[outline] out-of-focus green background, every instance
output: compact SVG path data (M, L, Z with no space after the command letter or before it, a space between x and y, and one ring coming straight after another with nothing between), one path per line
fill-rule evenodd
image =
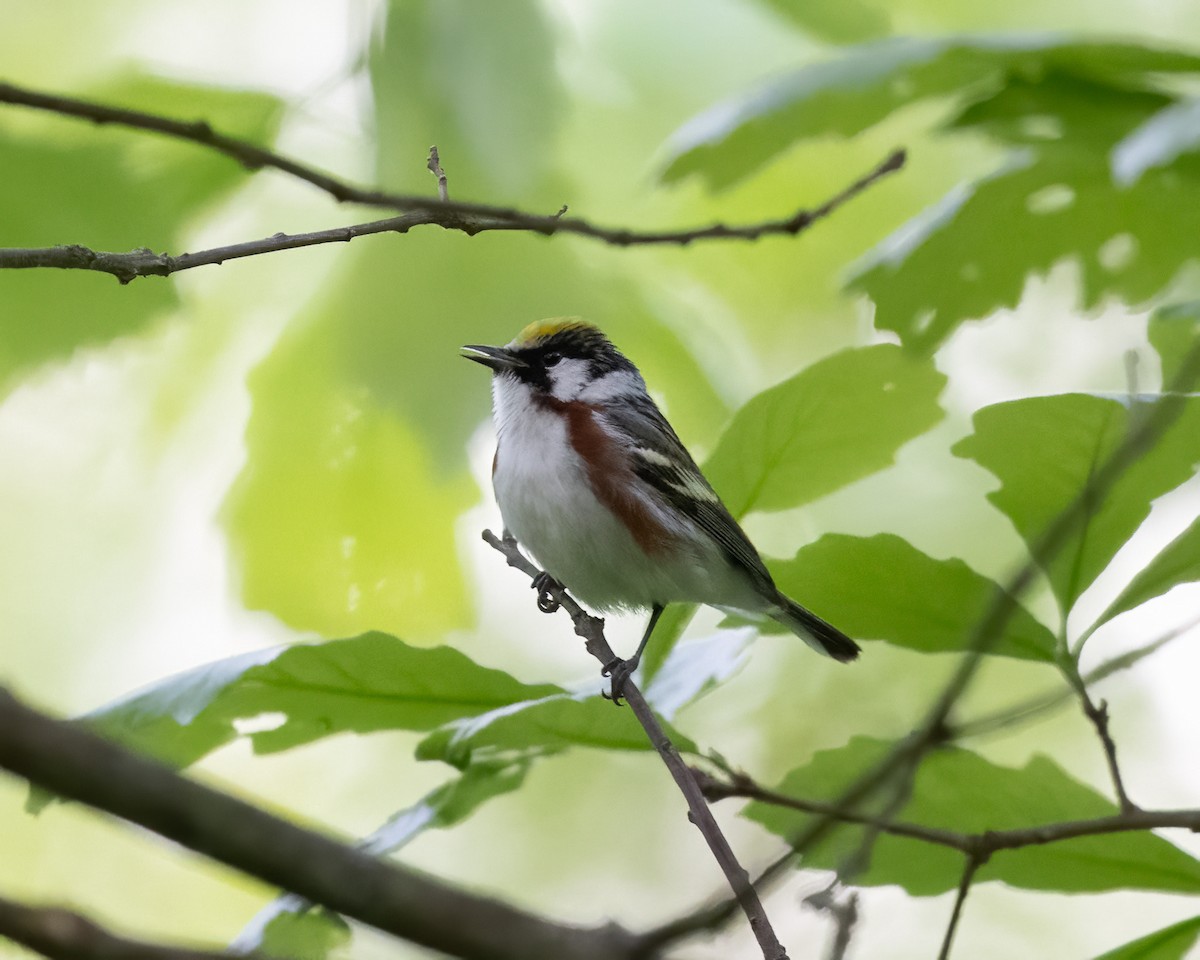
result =
M420 230L244 260L123 286L100 274L30 270L0 274L0 680L51 712L76 715L194 664L291 640L385 630L421 646L446 642L527 682L575 683L595 672L565 621L539 618L520 579L478 541L479 529L500 523L485 480L492 449L485 373L456 356L462 342L504 342L535 317L580 314L600 324L636 362L697 459L709 454L734 411L753 395L839 348L879 341L868 298L842 289L852 263L956 185L996 169L1000 151L978 130L932 133L951 97L921 100L852 139L825 133L774 156L752 176L711 193L700 176L661 184L676 130L712 105L862 39L1031 31L1125 38L1200 49L1200 5L1183 1L1012 0L1006 4L577 0L337 2L31 4L0 2L0 63L8 81L209 122L360 183L431 193L425 150L438 144L453 196L642 228L777 216L821 203L900 144L910 148L908 167L796 239L617 250L582 238ZM1040 392L1127 391L1126 350L1139 351L1141 386L1158 385L1143 314L1110 298L1083 311L1074 266L1027 279L1015 309L956 330L938 352L947 420L902 450L895 466L800 509L747 519L763 551L784 558L825 531L900 534L934 557L956 556L999 578L1021 553L1014 529L982 499L995 480L947 450L980 405ZM427 833L405 851L405 861L563 919L642 926L674 916L720 888L720 878L655 757L576 751L539 763L522 791L494 800L460 828ZM202 148L0 105L0 245L184 250L377 218L277 173L248 173ZM274 893L263 886L73 805L27 816L23 785L0 778L0 893L66 903L139 936L227 943ZM853 670L818 660L787 637L763 637L739 675L685 715L689 732L767 781L856 733L888 738L907 728L954 662L874 643ZM241 741L203 762L202 776L305 822L356 838L446 778L446 768L412 761L413 734L338 737L287 753L256 758ZM1033 894L989 883L972 894L960 957L1086 957L1195 911L1183 898L1153 893ZM1194 654L1174 648L1099 691L1110 700L1126 769L1148 803L1196 805ZM856 957L932 957L950 899L912 898L887 885L865 894ZM1013 765L1044 749L1079 778L1104 785L1103 760L1083 721L1067 710L1022 737L986 739L978 750ZM772 914L794 957L818 956L828 925L796 902L823 878L802 873L771 896ZM1042 682L1035 666L1007 660L991 667L976 706L1005 703ZM1195 482L1157 510L1142 550L1162 545L1196 508ZM754 824L725 815L735 847L760 864L779 847ZM1116 652L1153 633L1154 617L1097 637L1096 655ZM418 956L421 952L360 931L353 957ZM754 956L754 946L739 932L687 956ZM1176 593L1152 611L1165 622L1197 595ZM997 258L1034 241L996 229ZM610 619L617 641L630 644L640 624ZM700 636L718 621L704 614L692 629Z

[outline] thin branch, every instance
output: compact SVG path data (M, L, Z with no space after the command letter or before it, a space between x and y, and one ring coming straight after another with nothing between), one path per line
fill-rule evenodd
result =
M1148 830L1178 828L1200 833L1200 809L1152 810L1133 808L1108 816L1072 821L1065 821L1022 828L963 833L894 819L890 816L859 813L833 803L794 797L759 785L744 774L740 774L728 783L702 774L700 780L705 796L712 801L733 797L749 799L830 819L837 822L861 825L882 833L955 849L967 854L985 856L1001 851L1048 844L1082 837Z
M421 195L403 194L356 186L246 140L215 132L206 121L181 121L146 112L114 107L84 99L48 94L0 82L0 101L91 121L97 124L112 124L153 132L188 141L223 153L249 169L273 168L310 184L342 202L404 210L446 209L455 212L507 220L523 229L537 229L535 225L554 218L524 213L515 209L475 203L448 202ZM770 232L798 232L812 221L828 214L881 177L903 167L906 152L897 149L875 171L812 212L799 211L790 219L764 222L761 229L728 227L718 224L695 231L681 231L673 235L681 239L670 241L661 238L668 235L596 228L577 220L573 232L583 233L618 244L644 242L641 237L650 237L649 242L688 242L716 230L715 237L753 239ZM795 224L789 229L771 225Z
M0 936L53 960L187 960L232 960L235 954L171 946L119 937L78 913L60 908L28 906L0 896ZM258 954L236 954L237 960L249 960Z
M361 191L332 177L245 140L217 133L205 120L181 121L141 111L120 108L83 99L48 94L0 82L0 103L6 103L88 120L98 125L116 125L157 133L203 146L230 157L249 170L272 168L309 183L341 201L351 201L376 205L400 206L393 202L381 204L384 195Z
M684 245L703 240L753 240L772 235L796 235L827 216L877 180L904 165L904 151L897 151L866 175L814 210L801 209L790 217L738 226L717 223L697 228L662 231L643 231L598 226L582 219L563 217L563 209L553 215L528 214L518 210L427 199L406 206L422 208L391 218L301 234L276 233L269 237L180 255L158 254L145 248L124 253L93 250L77 243L46 248L0 248L0 269L49 268L90 270L111 274L123 284L142 276L167 276L185 270L231 260L326 243L347 242L361 236L389 232L404 234L415 226L432 225L473 236L487 231L516 231L537 233L547 237L562 233L586 236L615 246L656 245Z
M794 236L829 215L882 178L904 167L906 152L897 149L866 174L813 210L801 208L790 216L741 225L718 222L698 227L660 231L605 227L583 219L565 217L566 205L553 215L536 214L509 207L450 201L436 148L431 148L428 165L439 181L439 198L360 188L250 142L217 133L205 121L183 121L74 98L46 94L0 83L0 101L93 121L98 124L114 124L166 135L216 150L250 169L273 168L316 186L339 201L406 211L405 216L302 234L277 233L270 237L181 255L157 254L143 248L128 252L97 251L75 243L46 248L0 249L0 269L41 268L81 269L110 273L124 284L140 276L167 276L185 269L315 244L350 241L356 237L385 232L405 233L414 226L434 225L471 235L494 230L534 232L546 236L572 234L623 247L638 245L684 245L703 240L753 240L772 235Z
M34 710L0 688L0 767L60 796L79 801L142 826L195 851L405 940L468 960L610 960L645 956L640 939L614 924L586 928L556 923L482 896L470 894L413 870L387 863L271 815L255 806L181 776L168 768L99 737L78 724L55 720Z
M622 694L666 765L688 804L690 819L702 833L744 912L766 960L786 960L786 952L776 936L747 872L740 864L719 827L695 778L668 737L634 682L626 680ZM611 663L615 656L604 635L604 621L588 614L560 586L552 585L545 590L570 615L577 634L584 639L586 648L602 665ZM484 531L483 539L506 558L509 565L518 568L536 582L541 571L523 555L515 539L508 536L499 539L490 531Z
M1107 702L1102 700L1097 704L1092 698L1075 662L1069 654L1060 664L1060 668L1078 697L1083 711L1095 730L1102 747L1112 784L1121 809L1126 812L1136 809L1127 792L1117 758L1117 749L1109 728L1109 718Z
M403 234L415 226L431 224L471 232L465 222L456 226L451 223L455 216L427 211L409 213L381 220L301 234L276 233L268 237L175 256L142 248L125 253L96 251L76 244L46 248L0 248L0 269L49 268L87 270L111 274L123 284L144 276L168 276L186 270L269 253L328 243L345 243L362 236L389 232Z
M938 960L949 960L953 940L975 873L986 859L975 856L969 855L964 866L952 911L938 955Z

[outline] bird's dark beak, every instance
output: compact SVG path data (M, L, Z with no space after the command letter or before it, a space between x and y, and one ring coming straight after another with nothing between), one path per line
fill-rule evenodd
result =
M460 355L489 367L497 372L522 368L527 366L526 362L515 355L506 348L501 347L478 345L466 345L460 348Z

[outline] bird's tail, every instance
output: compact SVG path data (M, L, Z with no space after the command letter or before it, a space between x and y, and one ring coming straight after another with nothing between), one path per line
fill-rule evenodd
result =
M841 662L848 662L857 658L860 652L858 644L829 623L780 593L778 600L779 605L769 613L773 619L790 629L816 650Z

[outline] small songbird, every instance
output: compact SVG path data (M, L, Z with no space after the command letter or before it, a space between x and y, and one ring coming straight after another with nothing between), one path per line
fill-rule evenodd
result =
M464 345L461 354L492 369L493 411L499 441L493 465L493 485L506 529L533 554L545 571L581 601L599 611L650 609L649 622L634 657L605 665L617 703L626 679L634 671L667 602L693 602L769 616L794 632L815 649L840 661L855 660L861 649L851 638L780 592L756 550L699 469L651 397L639 371L598 328L575 318L533 322L505 347Z

